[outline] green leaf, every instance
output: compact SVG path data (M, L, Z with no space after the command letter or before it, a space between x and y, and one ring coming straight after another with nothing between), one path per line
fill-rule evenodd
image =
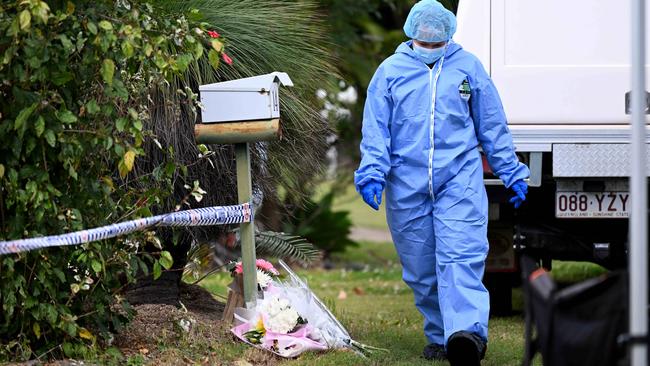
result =
M136 119L133 123L133 127L137 129L135 130L142 131L143 125L142 121L140 119Z
M89 32L94 35L97 34L98 30L96 25L92 22L88 22L87 25Z
M204 52L204 48L202 44L199 42L197 42L194 47L194 51L193 51L195 60L199 60L202 57Z
M100 262L96 260L93 259L91 263L91 266L94 272L98 274L102 271L102 266Z
M32 10L34 14L36 17L40 18L41 22L45 24L48 20L50 13L50 9L48 4L44 1L38 1L36 6L34 6Z
M4 176L5 172L5 168L3 164L0 164L0 178L1 180Z
M48 321L51 325L53 325L57 322L58 318L58 314L54 306L52 305L47 305L46 309L45 307L46 314L45 314Z
M62 122L66 124L70 124L75 123L78 119L76 115L70 111L66 109L64 110L60 110L55 113L56 117Z
M161 70L166 69L164 68L168 67L168 63L165 59L164 57L157 55L155 56L154 57L154 62L157 67Z
M63 345L63 354L64 354L69 357L73 357L75 355L74 352L74 346L69 342L64 342Z
M20 29L24 31L26 31L30 28L31 24L31 13L26 9L19 14L19 21Z
M162 272L161 266L159 262L157 261L155 261L153 267L153 276L154 280L156 280L161 276Z
M13 37L17 36L20 31L19 19L15 17L7 31L7 36Z
M62 282L60 283L65 283L66 281L65 275L61 269L57 268L53 268L53 270L58 279Z
M89 114L93 115L99 112L100 110L100 108L96 100L94 99L86 103L86 110Z
M56 138L54 132L51 130L47 130L45 133L45 138L48 144L52 147L54 147L56 144Z
M32 327L33 331L36 336L37 339L40 339L41 333L41 331L39 323L35 322Z
M14 130L17 130L21 128L25 122L32 114L35 110L38 105L38 103L33 103L33 104L26 108L20 111L14 123Z
M147 43L144 47L144 52L147 57L150 57L153 52L153 48L152 45Z
M126 177L128 175L129 171L124 163L124 159L120 159L119 163L118 164L118 168L119 176L122 178Z
M121 48L124 55L127 59L132 57L134 53L134 48L132 44L128 41L127 41L123 43L122 44Z
M74 345L68 342L64 342L62 347L65 355L69 357L73 357L75 355L74 352Z
M168 270L172 267L173 263L173 259L169 251L163 251L160 253L160 257L159 261L162 266L163 267Z
M129 116L133 119L137 119L138 117L138 113L135 109L131 108L128 108L128 112Z
M41 116L39 116L34 126L37 137L39 137L43 134L45 127L45 122L43 117Z
M16 52L16 48L14 47L9 47L5 52L2 60L2 64L9 64L12 60Z
M64 71L65 72L57 71L53 71L52 74L51 79L54 84L58 86L60 86L74 79L74 74Z
M115 65L112 59L105 59L102 64L101 69L101 75L103 79L108 85L112 85L113 83L113 79L115 71Z
M119 132L123 132L125 129L126 125L128 121L126 118L122 117L121 117L116 120L116 127Z
M177 63L178 69L182 72L184 72L192 61L193 59L192 55L186 54L185 54L178 56Z
M74 46L73 44L68 37L64 34L60 34L58 37L62 44L65 50L68 51L74 48Z
M99 27L104 30L107 31L112 30L113 28L112 24L108 21L107 20L103 20L99 22Z
M114 79L113 88L114 95L123 100L121 101L127 102L129 98L129 93L127 89L122 81L118 79Z
M219 53L214 50L215 49L210 49L210 51L208 53L208 59L211 66L216 69L219 67L220 62Z

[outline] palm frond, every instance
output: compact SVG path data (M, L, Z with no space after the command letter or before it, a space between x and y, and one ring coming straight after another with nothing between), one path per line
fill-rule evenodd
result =
M285 234L280 232L265 231L256 233L256 247L257 253L273 257L277 257L283 259L290 258L308 263L319 258L320 252L315 248L313 244L309 242L303 237Z
M256 236L255 241L257 254L288 260L296 260L305 263L310 263L320 257L320 251L311 243L302 237L279 232L267 231L256 231ZM195 284L199 282L210 274L219 270L225 266L215 261L215 259L216 242L210 243L195 243L188 252L188 259L183 272L183 277L187 280L193 279ZM241 245L239 240L236 245ZM236 257L233 252L234 259ZM237 233L238 229L234 231Z

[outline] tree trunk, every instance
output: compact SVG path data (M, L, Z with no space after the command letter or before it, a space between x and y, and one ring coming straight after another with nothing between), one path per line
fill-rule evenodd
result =
M180 235L176 244L173 243L171 229L167 232L161 233L164 240L163 249L169 251L174 261L172 268L167 271L163 271L161 275L158 279L154 280L151 266L149 269L149 275L145 276L140 276L136 283L129 286L126 291L126 299L131 305L150 304L166 304L176 306L180 306L180 285L183 273L183 269L187 262L187 254L190 248L193 238L191 232L184 230Z

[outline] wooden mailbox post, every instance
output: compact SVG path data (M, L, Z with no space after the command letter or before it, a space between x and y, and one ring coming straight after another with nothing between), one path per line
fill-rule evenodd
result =
M195 137L197 143L214 144L235 144L237 172L238 197L239 203L252 203L252 191L249 144L250 142L274 140L280 136L280 109L279 86L294 86L287 73L275 72L269 74L200 86L201 101L204 107L202 114L202 123L195 125ZM242 255L244 298L247 308L255 307L257 290L255 240L253 214L249 223L242 223L240 228Z

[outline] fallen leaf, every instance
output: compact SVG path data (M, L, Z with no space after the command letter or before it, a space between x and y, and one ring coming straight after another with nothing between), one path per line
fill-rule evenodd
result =
M338 299L341 300L345 300L347 297L347 293L345 291L341 290L340 291L338 295Z
M354 287L353 290L355 294L360 296L365 295L365 291L362 288L358 287Z
M80 328L79 332L79 336L84 339L91 340L93 339L93 337L92 333L85 328Z
M150 351L146 348L143 348L139 349L139 352L144 355L148 354L149 352Z

